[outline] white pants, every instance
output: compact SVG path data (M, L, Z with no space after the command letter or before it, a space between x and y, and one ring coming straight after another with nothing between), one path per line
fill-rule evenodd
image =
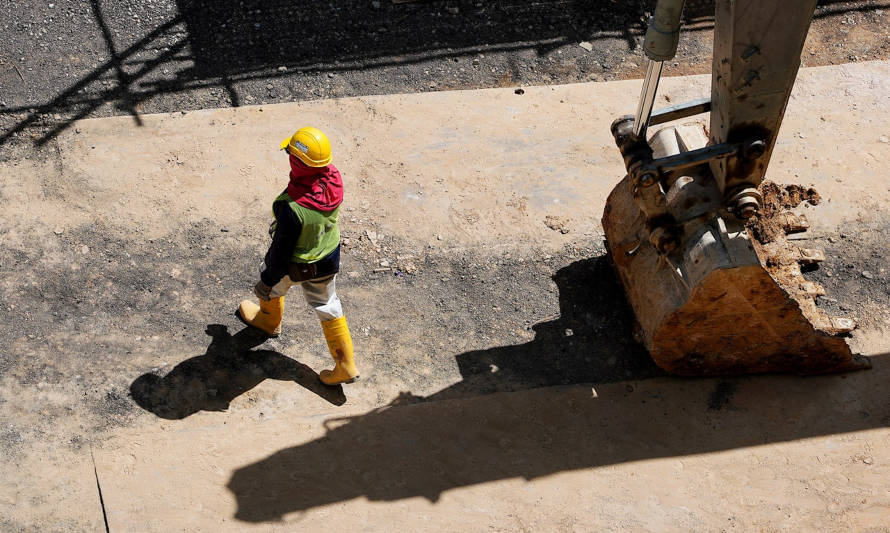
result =
M285 296L290 288L295 285L300 285L304 296L307 302L315 311L320 321L334 320L343 316L341 301L337 295L335 284L336 274L327 277L299 282L294 282L287 274L271 289L270 298L276 298Z

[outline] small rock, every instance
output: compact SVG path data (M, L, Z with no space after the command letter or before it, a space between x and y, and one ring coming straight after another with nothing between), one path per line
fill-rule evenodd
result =
M890 138L886 137L888 136L881 136L879 137L879 141L882 143L890 143Z
M285 72L287 71L287 67L285 66L279 66L277 70L280 72Z
M593 44L589 42L585 41L579 43L579 46L589 52L593 50Z
M62 227L55 227L53 231L56 235L60 235L63 234L64 230Z
M516 88L518 89L515 89L514 93L518 95L522 95L525 93L524 89L520 88Z
M874 279L874 274L867 270L863 271L862 271L861 275L865 278L870 280L873 279Z
M436 237L437 240L441 241L443 239L442 236L437 234Z
M862 459L862 461L863 463L869 465L873 464L873 458L869 457L866 457Z
M219 231L224 232L229 232L229 229L224 227L219 229L221 230Z
M390 261L385 259L383 261L382 259L379 263L381 267L389 267L390 265Z
M273 84L270 83L266 85L266 88L271 90L272 89L274 88Z
M479 59L478 58L474 58L472 61L472 64L474 67L479 65L480 63Z
M827 239L832 243L836 243L838 241L837 237L833 236L831 236Z
M334 73L330 72L327 75L328 78L334 78Z
M89 248L86 244L81 247L81 251L82 255L87 255L89 252Z
M183 110L182 112L181 110L181 114L184 115L187 113L187 112Z

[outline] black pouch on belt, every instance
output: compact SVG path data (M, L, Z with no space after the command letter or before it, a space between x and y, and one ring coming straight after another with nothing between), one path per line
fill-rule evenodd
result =
M289 269L288 273L290 278L295 282L301 282L317 278L318 267L316 263L297 263L293 262L289 264Z
M340 255L340 246L338 245L332 252L317 262L311 263L306 263L290 262L288 268L288 276L295 282L300 282L309 280L326 278L334 275L339 271Z

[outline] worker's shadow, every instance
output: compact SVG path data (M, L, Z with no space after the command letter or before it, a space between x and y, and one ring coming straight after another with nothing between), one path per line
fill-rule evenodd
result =
M321 383L317 375L311 368L275 351L251 349L265 342L267 337L251 328L244 328L233 336L224 325L212 324L207 326L206 333L213 338L205 354L185 360L163 377L153 373L146 373L135 380L130 387L132 398L142 408L164 419L181 419L200 411L225 411L232 400L256 386L266 379L293 381L335 405L342 405L346 401L342 387L328 387Z

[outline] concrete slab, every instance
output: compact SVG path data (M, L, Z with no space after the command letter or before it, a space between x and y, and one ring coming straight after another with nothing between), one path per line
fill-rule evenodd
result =
M365 220L374 220L384 232L416 244L496 250L504 242L557 249L579 235L598 235L602 201L624 171L608 129L613 118L633 111L639 80L607 83L527 88L521 96L507 89L370 97L144 116L139 127L128 117L86 120L56 140L43 164L21 163L4 168L3 194L9 204L11 227L32 228L52 211L65 211L56 224L65 229L88 223L104 223L126 235L138 230L145 238L158 237L183 223L211 219L221 226L265 224L269 200L282 188L283 173L278 141L301 123L319 124L335 140L335 160L347 178L348 204ZM889 62L873 62L803 70L795 87L768 176L774 180L814 185L830 200L814 220L817 228L837 225L842 221L879 219L889 195L883 176L890 154L886 116L890 102ZM666 78L660 88L660 105L708 95L709 76ZM558 236L542 222L549 215L567 218L572 235ZM343 222L345 229L357 229L352 215ZM37 172L43 179L22 179Z
M390 531L401 528L440 531L588 531L592 530L709 531L722 528L812 530L884 527L890 512L890 495L885 482L890 472L888 406L867 392L870 387L882 388L890 369L884 360L875 371L852 374L842 388L827 377L803 382L773 376L733 387L731 407L719 405L701 382L664 379L582 387L559 387L399 406L343 417L305 417L296 412L280 412L252 421L211 416L159 431L157 427L123 433L108 443L101 459L111 531L165 531L174 526L189 531L321 531L332 527L344 531ZM844 421L852 419L861 430L852 433ZM690 418L677 426L677 416Z
M94 442L111 531L215 531L321 529L544 530L867 529L888 524L890 417L884 387L890 367L879 357L870 373L809 379L778 377L729 380L655 380L630 339L631 320L595 256L602 236L599 220L605 197L624 171L608 130L613 117L633 111L640 81L554 87L388 96L145 116L140 127L127 117L82 121L34 158L0 164L2 307L4 316L0 413L4 418L2 471L0 529L77 531L102 524L85 442ZM313 387L314 371L328 364L314 318L289 309L285 336L255 351L229 314L237 300L246 295L263 249L270 202L287 179L277 141L306 123L319 125L335 140L335 161L347 178L343 291L360 350L364 383L331 394ZM885 171L890 157L890 62L872 62L801 71L769 173L773 180L814 185L826 200L810 216L814 235L866 232L882 238L890 203ZM162 376L191 405L168 420L137 408L126 392L141 373ZM890 305L871 300L853 311L869 319L853 340L869 356L889 353ZM673 103L705 94L707 77L664 79L660 97ZM225 366L204 331L213 338L248 342ZM419 274L373 273L383 260L418 263ZM877 266L875 288L888 275Z

